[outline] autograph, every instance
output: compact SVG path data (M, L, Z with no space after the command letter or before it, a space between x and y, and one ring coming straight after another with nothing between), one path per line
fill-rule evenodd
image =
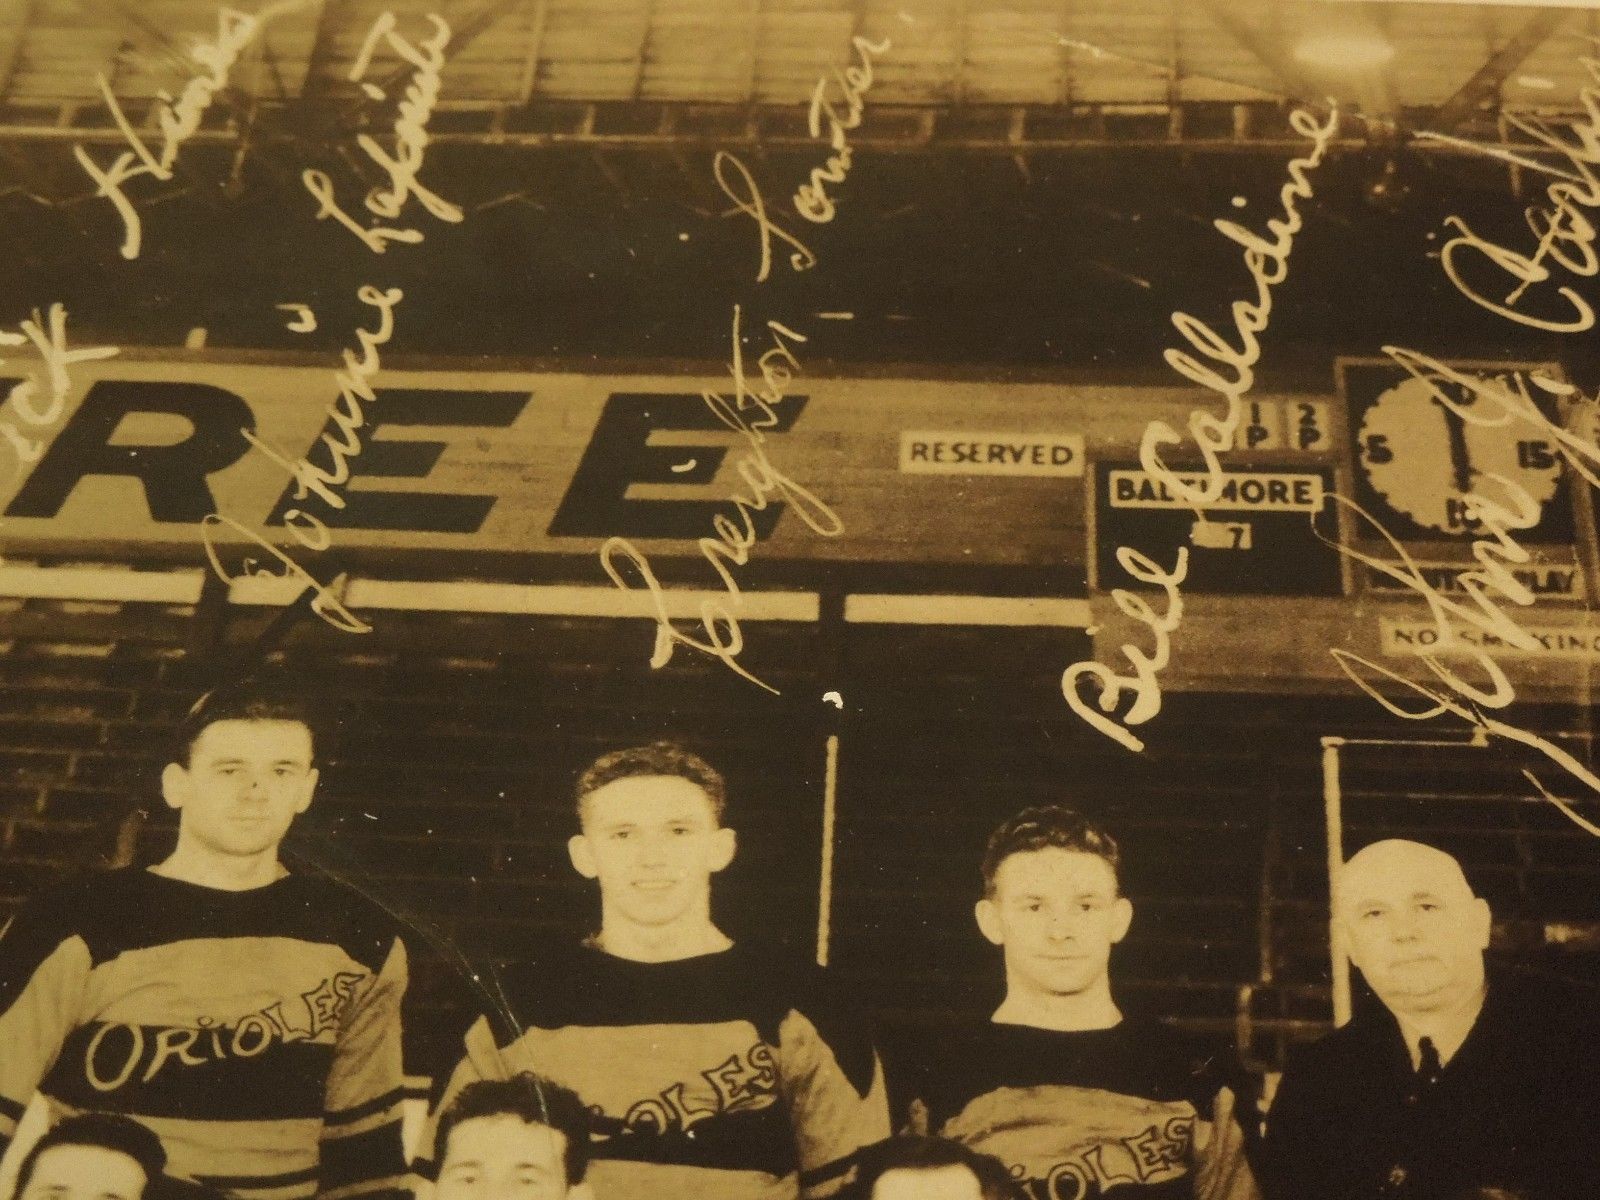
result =
M389 185L372 189L364 199L364 208L384 220L396 220L409 199L415 199L432 217L456 224L463 220L463 211L422 184L418 179L429 140L427 125L439 96L446 49L451 37L451 28L438 14L427 14L435 34L417 45L395 32L396 18L392 12L384 12L369 30L348 75L352 82L363 81L378 43L382 39L415 70L398 107L394 131L396 153L391 155L369 134L360 134L356 145L387 174ZM302 184L318 203L317 220L330 218L357 236L373 253L384 253L390 241L416 245L424 239L420 229L367 225L340 207L332 179L324 172L309 168L302 173ZM362 82L363 90L374 99L386 99L386 93L374 83Z
M110 200L124 224L124 239L119 251L126 260L138 258L142 244L142 220L122 185L143 176L169 182L182 145L195 133L217 94L228 85L229 74L240 56L270 20L309 6L312 0L277 0L252 15L225 7L218 10L218 34L214 41L196 44L189 55L206 72L189 80L175 100L160 92L156 120L162 139L159 154L153 153L134 128L102 72L96 80L111 115L129 147L107 166L98 165L81 145L73 146L74 157L98 187L96 195Z
M1488 146L1437 133L1421 132L1418 137L1452 144L1558 178L1545 189L1549 207L1530 206L1525 212L1526 223L1539 242L1530 256L1478 236L1461 217L1451 216L1445 223L1459 234L1442 246L1440 264L1459 291L1477 305L1517 323L1552 332L1580 332L1595 326L1594 308L1572 286L1560 285L1554 292L1572 313L1565 319L1542 316L1519 307L1528 289L1552 282L1552 271L1546 260L1581 278L1593 278L1600 270L1600 259L1594 247L1597 226L1580 209L1600 207L1600 182L1593 168L1600 163L1600 89L1583 87L1577 96L1590 119L1570 127L1578 143L1565 141L1545 118L1506 111L1505 120L1545 149L1558 152L1570 163L1570 169L1551 165L1514 150ZM1483 295L1465 280L1462 260L1471 252L1516 282L1516 286L1499 301ZM1580 56L1578 60L1593 80L1600 84L1600 60Z
M772 262L772 241L775 236L790 248L789 263L796 273L810 269L817 264L817 256L806 245L776 222L767 212L764 198L751 172L738 157L725 150L719 150L713 159L713 175L719 187L735 204L734 212L749 216L756 224L759 237L759 265L756 277L757 284L769 279Z
M860 125L864 109L864 94L874 83L872 58L886 53L891 45L888 39L875 43L856 35L851 44L861 59L860 64L832 74L848 110L843 118L828 97L829 77L820 78L813 91L808 114L808 130L812 138L822 138L822 118L826 115L829 131L829 144L833 151L823 166L811 169L809 181L798 188L791 199L795 209L804 219L820 224L832 221L837 206L826 190L826 185L843 183L852 165L853 153L847 134Z
M22 426L31 431L46 431L60 422L72 384L69 369L77 363L111 358L119 353L119 348L103 346L68 348L66 336L67 312L62 304L54 303L43 316L37 311L20 325L21 332L0 331L0 346L23 346L31 343L42 360L48 398L39 407L40 381L33 373L11 387L7 397L11 413ZM24 435L12 420L0 421L0 431L22 463L36 463L42 456L45 442Z
M249 442L288 473L295 482L295 500L303 502L313 495L330 509L343 510L347 500L336 490L351 479L350 460L360 454L364 446L358 432L365 424L364 405L378 399L370 381L382 367L379 348L392 339L395 309L404 296L400 288L383 289L364 284L357 292L359 300L377 310L377 329L356 331L360 354L348 349L342 351L343 369L335 374L341 399L326 410L341 436L323 433L319 439L328 452L331 469L313 464L304 457L293 460L248 429L240 431ZM296 578L313 592L311 610L343 632L368 633L372 627L349 612L338 599L336 593L260 533L227 516L213 513L202 520L202 539L209 563L223 583L270 573L253 558L244 558L239 574L230 574L221 563L216 543L220 525L242 536L285 568L280 578ZM320 553L332 545L332 536L325 522L312 511L299 507L286 510L282 520L297 543L309 550Z
M380 349L393 338L396 308L405 296L400 288L364 285L357 290L358 299L376 311L376 328L356 330L357 350L342 351L343 368L334 375L340 399L325 411L334 428L318 439L328 455L326 467L304 457L293 459L248 429L240 432L256 449L283 468L294 481L294 498L303 504L312 497L336 512L348 504L340 491L352 476L351 461L362 453L365 406L379 399L371 381L381 369ZM353 82L364 78L379 40L384 40L416 70L402 100L395 129L397 153L391 157L370 136L362 135L357 144L389 174L390 186L369 192L364 207L381 218L394 219L409 199L415 198L429 213L446 221L461 221L462 211L422 186L417 179L428 140L426 124L437 98L450 26L436 14L428 14L435 34L418 47L394 32L394 15L385 11L371 27L349 74ZM272 573L251 556L244 559L239 575L230 574L221 564L216 543L224 528L245 538L285 569L278 578L295 578L312 591L311 610L343 632L370 633L371 626L349 612L335 592L260 533L227 516L212 513L203 521L202 536L210 566L225 583ZM307 170L302 180L320 204L316 219L331 217L353 231L373 253L384 253L388 241L421 242L421 231L366 226L336 206L331 180L320 172ZM325 521L306 506L285 510L282 520L296 543L313 552L326 551L333 539ZM298 313L295 329L316 329L316 314L303 305L291 305ZM367 95L382 99L385 93L375 84L363 83Z
M1481 647L1496 641L1525 650L1538 650L1538 636L1519 625L1504 603L1527 608L1537 596L1510 568L1530 562L1531 552L1514 540L1513 533L1538 524L1542 506L1511 478L1488 473L1502 499L1489 498L1475 491L1462 496L1469 523L1483 532L1470 545L1477 567L1458 576L1465 601L1441 594L1403 545L1373 516L1353 501L1335 494L1330 498L1348 510L1394 552L1395 559L1381 559L1316 531L1319 538L1343 554L1387 576L1425 601L1441 647L1469 661L1485 682L1473 683L1429 653L1418 657L1437 682L1418 682L1358 654L1336 648L1329 651L1348 677L1390 713L1407 720L1429 720L1450 713L1485 731L1538 751L1598 795L1600 778L1551 740L1483 712L1508 708L1517 694L1503 667ZM1600 486L1600 446L1546 417L1529 387L1568 398L1578 391L1570 384L1538 374L1481 377L1458 371L1420 352L1388 345L1384 353L1429 388L1433 398L1471 424L1497 428L1526 420L1551 438L1570 469L1593 485ZM1584 830L1600 836L1600 826L1584 818L1529 770L1523 775L1547 799ZM1422 708L1406 708L1383 693L1371 677L1375 675L1426 701ZM1596 402L1584 397L1568 423L1575 424ZM1461 636L1464 627L1485 635L1475 641Z
M839 515L817 496L778 470L767 455L765 432L779 423L773 407L784 399L782 387L801 366L789 342L806 342L808 338L772 319L766 322L773 344L758 360L765 387L753 393L744 368L741 307L734 305L732 321L732 397L708 391L702 397L716 418L745 439L747 451L737 459L736 470L749 494L729 496L733 514L720 513L711 519L715 537L701 537L696 545L722 583L726 595L703 600L700 609L704 641L678 628L668 614L665 593L645 554L624 537L610 537L600 548L600 563L613 584L627 592L636 582L650 594L657 624L650 666L657 669L669 662L678 644L713 656L743 678L776 695L778 690L749 671L737 660L745 642L735 611L743 594L729 566L745 567L757 539L751 513L765 509L770 501L780 496L810 529L824 537L839 536L844 527Z
M1288 164L1289 179L1278 192L1284 215L1267 221L1271 241L1224 218L1213 221L1215 228L1244 249L1244 262L1257 289L1254 301L1236 300L1231 309L1239 346L1237 350L1205 322L1185 312L1173 313L1172 322L1191 345L1217 365L1202 364L1186 351L1168 348L1163 358L1177 373L1223 397L1228 404L1223 417L1202 409L1192 410L1187 425L1205 463L1204 479L1178 474L1160 459L1160 447L1183 442L1179 432L1164 420L1151 420L1141 437L1140 463L1149 476L1202 515L1205 506L1218 498L1227 480L1217 454L1233 447L1244 412L1243 398L1254 385L1253 367L1262 353L1257 335L1267 328L1272 311L1273 289L1287 278L1291 251L1303 223L1297 203L1314 195L1309 175L1322 161L1339 127L1340 113L1334 105L1326 122L1319 125L1309 112L1300 108L1290 114L1289 125L1312 142L1311 150ZM1119 676L1094 659L1072 664L1062 675L1061 688L1069 708L1093 728L1134 752L1142 751L1145 744L1125 727L1145 723L1161 710L1162 696L1158 674L1170 661L1170 640L1183 615L1180 588L1188 570L1187 548L1180 548L1173 569L1165 570L1137 549L1123 545L1116 552L1117 563L1138 582L1162 588L1167 597L1167 611L1159 617L1144 599L1125 589L1112 590L1111 599L1123 613L1145 625L1155 637L1155 650L1148 655L1130 643L1120 647L1135 673ZM1090 707L1079 687L1085 678L1096 685L1098 711ZM1111 717L1124 693L1132 693L1133 703L1120 720ZM1218 373L1218 365L1232 370L1231 380Z

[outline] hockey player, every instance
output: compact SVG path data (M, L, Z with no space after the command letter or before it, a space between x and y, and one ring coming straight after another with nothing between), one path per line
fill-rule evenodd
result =
M575 869L600 885L601 925L595 936L554 960L513 967L503 980L510 1022L480 1021L467 1033L467 1056L453 1075L446 1098L471 1081L530 1070L569 1087L597 1114L592 1186L602 1200L780 1200L833 1194L845 1181L858 1149L888 1135L887 1109L875 1053L864 1034L841 1015L820 974L732 941L712 922L711 880L735 855L735 832L721 823L726 785L706 761L666 742L604 755L583 773L575 789L580 828L567 847Z
M36 1088L47 1101L52 1121L86 1111L129 1114L159 1135L173 1173L241 1197L389 1196L402 1185L400 1004L407 983L406 949L387 921L354 894L319 877L287 872L279 847L293 820L310 805L317 780L313 736L303 705L286 695L249 683L204 696L180 726L177 752L162 774L163 798L180 815L176 848L158 865L87 876L31 901L0 936L0 1139L8 1141Z
M106 1114L86 1114L66 1119L47 1131L33 1146L19 1168L15 1193L17 1200L142 1200L152 1197L167 1158L155 1133L126 1117Z
M851 1193L855 1200L1018 1200L1018 1192L1004 1165L989 1155L980 1154L957 1142L919 1135L899 1135L863 1152L861 1171Z
M1246 1158L1228 1073L1176 1031L1156 1022L1124 1017L1110 991L1110 948L1124 938L1133 917L1133 908L1118 886L1119 851L1112 838L1073 811L1054 806L1024 810L993 833L983 863L984 895L975 908L982 935L1003 950L1007 994L989 1021L952 1037L937 1039L910 1080L910 1124L999 1158L1032 1200L1085 1200L1106 1195L1133 1200L1256 1200L1258 1191Z
M438 1121L434 1157L440 1165L438 1183L431 1193L424 1183L422 1196L434 1200L593 1200L585 1180L589 1157L590 1115L575 1093L525 1072L510 1079L477 1081L464 1087Z

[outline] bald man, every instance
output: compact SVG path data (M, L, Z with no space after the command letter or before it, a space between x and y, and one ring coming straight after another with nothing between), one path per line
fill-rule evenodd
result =
M1291 1056L1268 1119L1265 1180L1270 1200L1451 1200L1476 1188L1505 1187L1530 1200L1593 1200L1600 1195L1600 1142L1590 1126L1600 1103L1594 994L1562 994L1485 971L1492 916L1452 856L1415 841L1389 840L1370 845L1347 861L1334 889L1335 916L1344 926L1349 957L1379 1001L1362 1005L1349 1025Z

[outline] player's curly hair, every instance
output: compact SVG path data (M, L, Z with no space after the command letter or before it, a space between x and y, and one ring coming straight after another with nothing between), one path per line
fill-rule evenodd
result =
M698 786L709 799L716 819L720 823L726 804L726 785L723 776L705 760L676 742L661 740L649 744L614 751L598 758L578 776L575 788L576 811L581 822L585 798L600 788L617 780L636 777L667 776L682 778Z
M1062 806L1048 805L1024 809L998 827L989 838L981 867L985 896L993 899L997 873L1004 860L1016 854L1036 851L1051 847L1094 855L1106 861L1116 877L1120 866L1120 851L1116 840L1107 832L1076 811Z

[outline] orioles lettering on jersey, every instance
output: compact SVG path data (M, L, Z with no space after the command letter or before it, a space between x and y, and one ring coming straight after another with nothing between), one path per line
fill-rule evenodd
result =
M709 1093L698 1088L692 1096L684 1083L673 1084L655 1097L639 1101L630 1108L623 1119L627 1132L655 1134L684 1132L706 1119L720 1114L764 1108L776 1099L777 1067L773 1047L759 1041L743 1054L735 1053L716 1066L699 1073L710 1087Z
M1152 1125L1135 1135L1093 1145L1072 1159L1055 1164L1042 1178L1029 1178L1027 1168L1015 1164L1009 1169L1031 1200L1086 1200L1117 1184L1149 1184L1177 1178L1185 1174L1195 1118L1180 1115Z
M170 1063L193 1067L230 1058L251 1058L266 1052L273 1044L311 1041L336 1030L363 977L355 972L339 972L300 995L306 1012L303 1024L285 1011L281 1000L228 1026L208 1017L198 1017L195 1026L152 1027L122 1021L101 1024L85 1046L84 1075L96 1092L114 1092L136 1077L140 1083L148 1083Z

